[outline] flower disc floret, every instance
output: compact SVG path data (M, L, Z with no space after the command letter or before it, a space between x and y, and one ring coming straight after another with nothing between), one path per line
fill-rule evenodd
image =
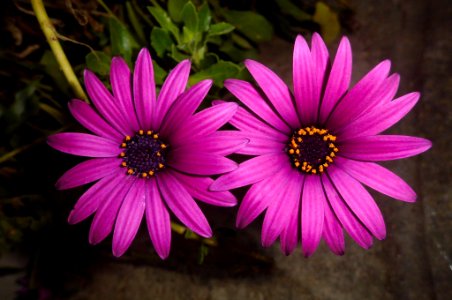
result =
M166 167L166 156L168 148L167 144L160 140L159 135L150 130L148 131L140 130L133 136L126 136L124 140L121 144L121 148L125 149L119 154L123 161L122 161L121 166L127 168L127 175L135 175L143 178L147 178L156 174L159 171Z
M333 159L339 150L335 144L336 136L329 133L327 129L320 129L314 126L310 126L294 131L288 142L286 151L290 158L293 166L299 170L305 173L315 174L322 173L333 163Z

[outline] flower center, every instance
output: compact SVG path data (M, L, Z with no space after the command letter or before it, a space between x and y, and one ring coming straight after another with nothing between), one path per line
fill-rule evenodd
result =
M337 137L329 133L327 129L319 129L313 126L302 128L294 132L289 140L286 151L291 159L293 166L303 172L313 174L322 173L332 163L334 158L339 150L334 143Z
M159 135L149 130L149 131L140 130L132 137L127 135L120 147L124 149L120 154L120 156L123 160L121 164L122 167L127 168L127 174L139 176L145 178L152 176L157 172L166 166L166 160L165 158L168 146L159 139Z

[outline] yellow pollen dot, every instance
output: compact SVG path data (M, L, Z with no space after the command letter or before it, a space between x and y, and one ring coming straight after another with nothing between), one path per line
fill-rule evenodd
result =
M294 152L294 149L289 149L288 153L289 151L289 154L294 154L295 150Z
M298 154L300 154L300 149L296 149L295 153Z
M327 157L325 159L330 163L334 162L333 161L331 157L330 156L326 156Z
M300 143L303 141L301 137L297 138L297 141Z
M158 134L154 134L153 137L154 139L158 139L159 137L159 135Z
M324 168L323 165L321 165L318 167L319 171L320 172L322 172L320 173L324 172Z
M333 158L334 157L336 156L334 152L331 152L329 156Z
M163 149L166 149L168 147L164 144L162 144L159 146Z
M125 139L126 141L130 141L131 139L131 137L130 136L126 136Z
M308 173L312 168L312 166L311 165L307 165L306 170Z
M334 152L338 152L339 150L339 149L335 147L333 150Z
M139 130L138 134L139 132L139 135L143 135L144 133L144 131L143 130Z
M127 170L127 174L132 175L134 172L134 170L130 168Z
M293 164L297 167L301 166L300 165L300 163L298 161Z
M302 129L301 128L298 132L299 135L306 135L306 131Z
M162 153L158 152L155 154L159 157L162 155L160 154Z
M323 165L325 168L329 166L328 163L324 163Z
M127 144L126 143L122 143L121 146L122 148L126 148L127 146Z
M152 135L153 132L150 130L148 130L147 133L147 135Z
M125 152L121 152L120 155L120 157L125 157L126 153L125 155Z
M335 148L335 145L332 143L330 143L329 146L329 148Z
M145 178L149 175L147 173L143 173L140 175L144 178Z
M149 171L149 175L152 176L154 175L154 171Z
M126 162L122 162L121 165L122 167L126 167L127 165L127 163Z
M160 169L164 168L164 165L160 163L158 165L159 170Z
M311 173L312 172L314 174L318 173L317 172L317 170L316 169L312 169Z

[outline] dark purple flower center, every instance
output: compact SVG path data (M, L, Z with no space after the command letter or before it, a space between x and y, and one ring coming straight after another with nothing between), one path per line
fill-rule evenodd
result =
M155 175L160 170L166 166L166 153L169 146L161 141L158 134L151 131L146 131L140 130L132 137L126 136L121 146L124 150L119 154L123 161L120 166L127 168L127 174L132 175L140 176L144 178Z
M325 129L319 129L313 126L302 128L294 132L288 142L286 151L291 159L293 166L303 172L313 174L322 173L332 163L334 158L339 150L334 143L336 140L336 136L332 135Z

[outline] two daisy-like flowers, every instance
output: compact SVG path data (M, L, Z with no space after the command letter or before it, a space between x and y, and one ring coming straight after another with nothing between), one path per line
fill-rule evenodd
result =
M419 100L419 93L413 92L394 99L399 86L399 74L390 74L390 62L386 60L377 65L351 88L352 52L347 37L342 38L335 56L331 61L327 48L319 34L313 34L310 48L303 37L297 36L293 57L293 91L273 71L256 61L246 59L245 64L256 84L234 78L226 80L224 85L244 106L234 102L215 100L209 108L197 110L212 86L212 80L204 80L186 89L191 66L188 60L181 62L169 73L157 96L151 57L147 49L141 49L132 72L121 57L113 58L110 71L111 92L89 69L84 73L85 85L93 106L80 100L72 100L68 106L75 119L92 133L58 133L48 137L48 144L59 151L90 158L67 171L56 183L57 189L67 189L93 183L77 202L69 217L69 224L77 223L94 214L89 234L89 242L96 245L113 232L113 255L120 256L130 247L144 217L155 251L163 259L169 256L171 242L171 214L192 231L203 237L212 237L212 229L196 201L218 206L231 207L239 203L230 189L249 187L241 202L236 219L236 227L244 228L263 212L262 246L271 246L279 236L282 251L288 255L300 244L305 256L311 256L322 238L334 254L342 255L345 249L344 231L359 245L366 249L372 246L373 238L382 239L387 235L381 211L364 185L400 201L415 202L416 194L403 179L375 162L405 158L424 152L432 146L430 141L418 137L380 134L405 116ZM250 156L239 164L227 157L233 153ZM220 130L228 123L237 130Z

